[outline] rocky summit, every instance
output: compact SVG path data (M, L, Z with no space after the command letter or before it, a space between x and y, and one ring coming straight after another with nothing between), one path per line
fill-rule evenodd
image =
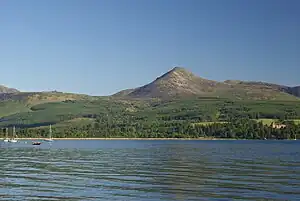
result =
M250 82L235 80L227 80L223 82L216 81L203 78L196 75L182 67L176 67L159 77L152 82L143 86L133 89L128 89L120 92L114 95L115 96L126 98L159 98L164 99L189 97L193 96L208 97L230 98L239 99L264 100L294 100L300 97L299 87L291 87L261 82Z
M11 93L15 93L20 92L16 89L12 88L5 87L7 86L0 85L0 94L3 94L8 93L6 94Z

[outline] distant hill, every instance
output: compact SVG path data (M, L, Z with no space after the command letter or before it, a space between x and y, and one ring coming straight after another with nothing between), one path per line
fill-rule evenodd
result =
M277 91L283 92L297 97L300 97L300 86L292 87L281 85L271 83L261 82L253 82L239 81L239 82L235 84L238 84L250 87L258 87L263 89L267 89Z
M31 112L32 107L36 105L48 103L60 102L69 101L69 102L76 101L83 101L87 102L90 101L97 100L101 97L94 97L86 95L78 94L67 93L57 92L18 92L16 93L1 93L0 96L0 118L6 116L16 114L22 112ZM1 123L1 118L0 121Z
M20 92L16 89L12 88L5 87L7 86L0 85L0 94L6 94L13 93L17 93Z
M49 102L58 102L67 100L90 99L97 98L83 94L64 93L62 92L52 91L50 92L22 92L8 93L4 93L0 94L0 101L9 101L7 100L16 101L23 101L32 104L42 103Z
M288 89L288 93L289 93L295 96L300 97L300 86L295 86L297 87L289 87Z
M297 100L300 95L300 87L293 87L295 88L262 82L250 82L235 80L229 80L222 82L215 81L199 77L190 72L184 68L180 67L175 67L152 82L143 86L133 89L124 90L114 95L115 97L132 98L140 98L144 99L151 98L157 98L166 99L190 97L196 96L199 97L209 97L230 98L242 100Z

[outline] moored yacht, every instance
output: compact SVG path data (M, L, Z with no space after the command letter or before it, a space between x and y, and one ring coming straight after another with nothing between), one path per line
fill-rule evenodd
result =
M12 139L9 139L9 142L15 143L18 142L17 139L15 139L16 134L15 127L14 125L13 130L13 134Z
M4 140L2 141L6 142L9 142L8 133L8 128L6 128L6 136Z

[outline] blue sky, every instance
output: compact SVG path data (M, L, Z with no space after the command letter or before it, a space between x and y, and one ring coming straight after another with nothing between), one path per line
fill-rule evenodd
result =
M220 81L228 79L257 80L289 85L300 85L300 1L294 0L225 0L80 0L25 0L0 0L0 52L1 84L27 91L55 90L68 92L85 93L95 95L108 95L123 89L136 87L148 83L175 66L182 66L202 77Z

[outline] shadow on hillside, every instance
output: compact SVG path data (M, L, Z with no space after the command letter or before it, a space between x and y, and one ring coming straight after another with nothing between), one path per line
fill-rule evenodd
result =
M28 124L9 124L4 127L11 127L15 126L17 128L34 128L39 127L52 125L57 123L55 122L41 122L43 123ZM1 123L1 119L0 121Z

